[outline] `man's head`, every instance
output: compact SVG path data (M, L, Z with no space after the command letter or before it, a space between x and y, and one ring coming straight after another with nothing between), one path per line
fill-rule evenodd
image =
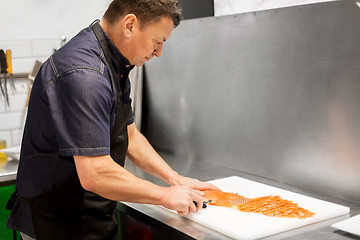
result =
M161 57L163 44L169 37L172 31L175 27L179 25L181 18L181 9L178 4L177 0L113 0L103 17L101 24L105 31L118 49L131 64L138 66L142 65L154 56Z
M142 28L147 25L159 21L161 18L166 17L170 18L173 22L175 27L179 25L181 18L181 9L179 5L177 0L113 0L109 6L103 17L111 24L113 24L123 17L129 14L135 14L140 21Z

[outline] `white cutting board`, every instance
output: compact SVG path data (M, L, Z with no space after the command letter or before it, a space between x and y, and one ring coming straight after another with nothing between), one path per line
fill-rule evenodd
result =
M244 213L234 209L209 205L206 209L203 209L196 213L192 213L185 217L189 219L221 233L235 239L257 239L300 227L314 223L346 214L350 213L350 208L299 194L277 188L235 176L209 181L218 187L223 191L237 193L244 196L252 198L271 195L279 195L281 198L289 200L299 204L299 206L316 213L313 217L305 219L270 217L255 213Z
M357 215L337 223L333 224L332 227L340 230L344 231L360 236L360 215Z

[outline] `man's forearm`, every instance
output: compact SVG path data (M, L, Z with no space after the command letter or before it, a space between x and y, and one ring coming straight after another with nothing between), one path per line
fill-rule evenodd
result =
M83 188L89 191L94 192L106 198L117 201L128 201L142 203L161 204L161 198L158 197L163 195L165 190L161 187L136 177L116 163L113 160L109 155L104 156L96 156L92 157L84 156L74 156L74 158L80 182Z
M182 185L188 186L193 189L202 190L208 189L219 190L218 188L213 185L209 183L202 182L196 179L185 177L180 175L169 166L153 148L144 136L136 129L131 129L131 127L136 127L133 125L127 130L130 130L129 139L128 155L131 160L139 167L145 171L153 175L158 177L173 186Z
M129 145L127 155L133 162L137 166L143 170L163 180L171 185L178 185L182 184L181 179L177 172L172 169L161 157L154 149L145 137L136 129L131 129L129 136Z
M199 210L199 205L195 207L194 202L202 203L203 199L202 197L203 193L186 186L161 187L150 182L136 177L116 163L109 155L104 156L74 156L74 159L77 171L82 187L87 190L98 194L106 198L116 201L122 201L160 205L170 209L175 210L184 215Z

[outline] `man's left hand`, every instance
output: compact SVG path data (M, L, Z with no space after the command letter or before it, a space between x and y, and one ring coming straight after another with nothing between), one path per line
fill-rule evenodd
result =
M180 176L180 184L178 185L184 185L189 187L193 189L200 190L220 190L219 188L214 185L210 183L203 182L196 179L182 176Z

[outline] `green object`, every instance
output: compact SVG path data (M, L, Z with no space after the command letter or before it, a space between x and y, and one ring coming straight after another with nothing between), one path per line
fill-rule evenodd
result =
M5 208L7 202L11 195L14 191L15 189L15 185L6 185L8 186L4 186L0 187L0 240L13 240L13 230L8 228L7 229L6 223L10 213L10 211ZM17 239L21 239L19 233L17 233Z

